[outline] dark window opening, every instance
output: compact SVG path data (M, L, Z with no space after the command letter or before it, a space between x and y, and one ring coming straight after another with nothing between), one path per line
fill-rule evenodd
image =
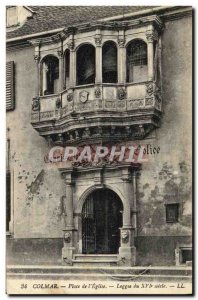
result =
M166 204L166 222L169 223L174 223L178 222L179 216L179 204L177 203L175 204Z
M42 67L42 94L44 95L48 95L58 93L58 88L59 70L59 59L51 55L49 55L43 60Z
M192 250L190 249L181 249L181 263L185 263L189 261L192 261Z
M77 54L77 85L81 85L95 83L95 49L92 45L86 44L87 45L83 45L78 49Z
M102 50L102 79L103 83L117 83L117 48L114 42L106 42L103 47Z
M127 82L135 82L147 80L148 76L147 59L147 44L143 41L139 40L135 40L135 41L130 42L128 46L127 47Z
M65 88L67 88L69 84L70 72L70 51L67 49L65 53Z
M11 178L10 173L8 170L6 173L6 232L9 232L9 224L11 220Z

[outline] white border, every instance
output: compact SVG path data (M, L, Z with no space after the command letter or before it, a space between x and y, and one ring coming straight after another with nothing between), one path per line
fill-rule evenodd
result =
M142 5L147 6L160 6L158 5L167 6L167 5L174 6L193 6L194 9L197 10L198 5L198 1L170 0L163 1L157 0L153 1L138 0L134 1L108 0L102 0L98 1L94 0L88 0L84 2L77 0L68 1L60 0L55 1L53 0L45 0L41 2L37 0L33 1L28 0L24 1L17 1L19 0L11 1L8 0L0 2L0 48L1 52L0 60L1 58L0 79L0 88L1 94L0 100L1 104L0 109L0 118L1 122L0 129L0 136L1 140L0 145L0 182L1 186L0 190L1 195L0 224L0 267L1 265L0 274L0 299L6 299L7 297L5 294L5 169L5 155L6 143L5 145L6 138L5 101L5 63L6 59L5 50L5 5L34 5L72 5L120 5L129 5L138 6ZM194 129L195 131L195 149L197 149L198 143L198 133L197 122ZM197 49L197 24L195 21L195 49ZM195 229L196 227L195 235L196 233L195 239L197 238L198 226L198 221L195 221ZM198 177L195 176L195 181L194 183L195 187L198 186ZM195 105L195 113L197 117L198 105ZM196 76L195 79L194 86L196 87L198 83ZM195 220L198 220L197 213L197 204L196 207L196 216ZM145 297L141 297L131 296L134 298L140 299ZM197 58L196 61L195 74L197 70ZM195 174L198 166L198 164L196 160L196 165ZM197 275L196 277L195 288L197 287ZM190 298L190 296L182 297L183 298ZM28 295L22 298L27 299ZM108 298L109 297L103 297L103 299ZM51 297L44 297L50 299ZM196 265L196 271L197 269L197 263ZM73 299L78 297L72 297ZM121 297L115 297L118 298L123 298ZM196 92L194 96L196 97ZM52 297L57 298L57 296ZM196 99L193 100L196 102ZM196 202L196 199L193 201ZM198 261L196 258L196 262ZM196 11L195 15L196 18Z

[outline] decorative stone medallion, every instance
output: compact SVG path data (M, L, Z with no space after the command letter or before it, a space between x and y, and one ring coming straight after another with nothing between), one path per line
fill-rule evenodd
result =
M122 242L124 243L128 243L129 239L129 232L127 231L123 231L121 234Z
M89 92L88 92L84 90L80 92L79 95L79 100L83 103L85 103L88 99Z
M125 89L123 88L119 88L118 91L118 98L121 100L125 99L126 93Z
M40 104L38 96L37 98L33 98L32 105L32 111L38 111L40 108Z
M70 243L71 239L71 234L68 232L67 231L64 235L64 239L66 243Z
M73 99L73 93L68 93L67 98L68 102L71 102Z

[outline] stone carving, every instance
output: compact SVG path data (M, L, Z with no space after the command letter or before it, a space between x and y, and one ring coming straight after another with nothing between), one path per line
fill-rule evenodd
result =
M88 100L89 92L88 92L84 90L80 92L79 95L79 100L83 103L84 103Z
M157 40L157 34L154 32L146 32L146 38L149 43L153 43L154 40Z
M118 43L119 47L124 47L125 43L125 38L123 37L118 37Z
M37 98L33 98L32 105L32 110L35 111L39 111L40 107L40 104L38 96Z
M68 93L67 98L67 99L70 103L73 99L73 93Z
M48 111L40 113L40 119L50 119L54 117L54 111Z
M71 241L71 233L69 232L65 232L64 236L64 240L66 243L70 243Z
M154 101L153 97L150 97L145 99L145 104L146 106L150 106L151 104L151 107L154 103Z
M132 100L129 100L128 103L128 108L131 109L136 109L144 106L144 99L136 99Z
M118 91L118 98L121 100L125 99L126 96L126 92L124 88L119 88Z
M126 101L122 100L124 101L118 101L117 104L117 109L125 109L126 107Z
M96 36L95 38L95 42L96 46L101 46L102 42L102 37L100 36Z
M121 234L122 242L124 243L128 243L129 239L129 232L127 231L123 231Z
M83 133L83 138L89 138L91 135L90 129L89 128L85 128L84 132Z
M110 101L106 100L105 103L105 108L110 109L116 109L116 102L114 101Z
M75 138L78 139L80 138L79 133L79 131L77 130L75 130Z
M35 54L34 56L34 60L38 62L40 61L40 55L39 54Z
M68 265L72 265L72 261L66 257L63 257L63 259L64 263Z
M62 50L58 50L57 53L60 58L64 57L63 56L63 50L61 49Z
M58 98L56 100L56 107L57 109L61 108L61 100L62 99Z
M75 47L74 40L72 40L67 43L68 47L70 50L74 50L74 45Z
M95 96L96 98L100 98L101 96L101 89L98 87L96 87L95 90Z
M154 92L154 88L153 83L148 83L146 86L146 91L149 96L153 95Z

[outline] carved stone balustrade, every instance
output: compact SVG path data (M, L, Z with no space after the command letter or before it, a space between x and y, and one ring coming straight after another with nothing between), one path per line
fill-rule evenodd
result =
M49 137L53 142L58 144L60 136L64 144L80 143L89 141L94 142L96 138L102 141L111 139L115 140L130 139L139 139L143 138L151 132L154 128L158 127L161 117L161 91L153 81L137 83L129 83L124 85L112 84L99 84L101 85L92 84L81 86L76 86L75 88L66 90L59 94L53 95L42 96L34 98L32 103L31 122L34 128L38 131L40 135L48 139Z

